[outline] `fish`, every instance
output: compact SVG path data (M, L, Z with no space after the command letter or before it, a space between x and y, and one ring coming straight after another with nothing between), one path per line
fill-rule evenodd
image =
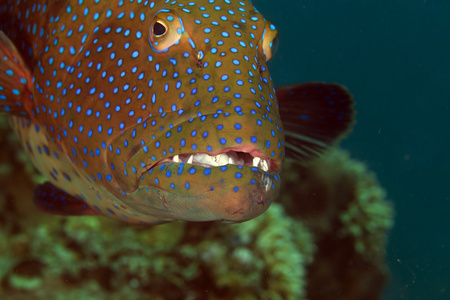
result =
M249 0L92 0L4 0L0 7L0 111L6 115L23 148L38 171L47 179L36 187L33 200L38 208L48 213L68 216L101 215L129 223L144 224L159 224L177 220L234 223L250 220L264 213L280 193L280 176L286 156L307 164L348 133L354 122L353 97L345 87L332 83L316 82L302 83L275 88L267 63L276 52L279 42L278 29L260 13Z

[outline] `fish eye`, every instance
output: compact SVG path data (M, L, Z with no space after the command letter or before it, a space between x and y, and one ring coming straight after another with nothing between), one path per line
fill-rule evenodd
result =
M167 28L166 27L161 21L157 21L153 26L153 34L154 36L159 38L167 32Z
M150 28L150 35L149 37L151 48L157 52L166 52L173 45L178 44L184 31L181 20L178 15L174 12L166 9L162 9L155 14L152 20Z
M264 31L262 39L260 43L264 54L266 57L266 61L269 61L275 54L278 48L279 44L279 37L278 32L276 28L272 23L268 23L265 28Z

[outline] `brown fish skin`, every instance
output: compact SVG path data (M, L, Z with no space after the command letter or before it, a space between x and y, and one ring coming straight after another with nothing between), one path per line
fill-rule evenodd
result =
M0 107L11 114L12 124L34 164L50 181L36 189L35 201L39 208L52 213L69 215L98 214L133 223L155 224L175 220L240 222L256 217L266 210L279 193L280 174L285 156L285 136L274 86L267 68L267 62L276 51L278 36L275 26L266 20L249 1L98 1L89 4L85 1L10 1L0 6L1 25L0 54L4 58L0 65ZM352 122L351 97L346 90L338 90L339 101L329 100L338 89L326 94L331 86L315 83L289 89L295 93L285 97L290 109L286 114L296 133L289 135L289 145L300 159L307 160L331 144ZM320 95L321 106L310 104L315 95ZM306 90L315 92L306 96L301 94ZM303 110L309 104L316 109Z

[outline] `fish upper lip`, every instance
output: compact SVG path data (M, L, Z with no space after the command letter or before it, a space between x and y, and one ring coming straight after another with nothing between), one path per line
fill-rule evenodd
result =
M185 163L207 167L215 167L227 165L229 164L246 167L255 167L261 169L266 172L270 170L275 171L278 169L274 160L267 157L264 153L252 146L242 146L238 147L225 148L217 151L209 152L185 153L177 154L163 159L151 165L147 165L146 172L159 165L166 163Z

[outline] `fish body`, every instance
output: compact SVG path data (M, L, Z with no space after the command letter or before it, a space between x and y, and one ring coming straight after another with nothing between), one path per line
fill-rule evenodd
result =
M35 204L47 212L69 215L104 215L132 223L155 224L176 220L241 222L260 215L279 194L280 174L289 144L297 159L306 160L326 147L347 130L352 121L351 97L346 90L336 85L317 83L275 89L266 64L275 52L278 42L278 32L274 25L265 19L248 0L144 1L137 0L123 1L26 1L10 0L0 6L0 71L0 109L10 115L13 127L35 166L50 181L38 187L35 193ZM283 96L289 109L284 112L278 104L277 92ZM281 121L284 113L293 132L287 133Z

